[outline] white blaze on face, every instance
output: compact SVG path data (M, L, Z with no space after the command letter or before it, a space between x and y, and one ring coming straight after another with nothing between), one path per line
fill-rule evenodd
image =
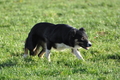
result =
M88 43L89 44L91 45L92 44L89 40Z

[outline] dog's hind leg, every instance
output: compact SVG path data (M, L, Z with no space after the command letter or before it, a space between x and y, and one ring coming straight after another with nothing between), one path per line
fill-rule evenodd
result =
M49 49L46 49L46 58L47 58L49 62L51 62L50 55L51 54Z
M45 53L46 47L44 42L41 42L41 45L42 49L38 55L38 57L44 58L43 57Z
M42 49L38 55L38 57L44 58L43 57L45 53L45 49Z
M52 47L53 43L48 41L47 44L46 53L46 57L50 63L51 60L50 57L51 52L50 54L50 51Z
M33 56L37 55L38 54L40 49L40 45L37 45L33 50Z

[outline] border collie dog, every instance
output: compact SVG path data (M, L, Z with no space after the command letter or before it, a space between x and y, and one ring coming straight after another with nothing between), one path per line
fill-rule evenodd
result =
M45 22L39 23L35 25L34 26L31 30L30 33L29 33L25 43L25 47L24 49L25 51L23 56L26 57L27 57L29 51L30 55L34 56L34 55L38 54L39 57L43 57L44 53L46 53L46 58L47 56L48 61L50 61L50 52L51 48L56 48L54 49L61 50L66 48L70 48L73 54L75 54L78 59L80 59L84 60L82 56L78 50L78 48L82 47L83 48L87 50L88 50L89 46L90 48L92 44L91 43L88 39L87 34L86 36L85 29L83 28L77 29L65 24L55 24ZM39 50L41 46L41 49L42 47L41 51Z

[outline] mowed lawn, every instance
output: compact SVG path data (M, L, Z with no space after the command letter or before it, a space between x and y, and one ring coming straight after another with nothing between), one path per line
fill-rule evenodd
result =
M120 80L120 0L0 0L0 80ZM90 41L92 42L92 46L89 50L79 49L81 53L85 60L85 63L81 60L79 60L74 56L73 55L69 49L67 49L63 51L57 51L53 49L52 48L51 62L48 62L45 57L43 59L36 57L38 56L32 57L28 57L24 59L22 56L24 52L23 49L25 40L30 30L33 26L35 24L40 22L49 22L57 24L68 24L74 27L80 29L78 28L84 27L86 31Z

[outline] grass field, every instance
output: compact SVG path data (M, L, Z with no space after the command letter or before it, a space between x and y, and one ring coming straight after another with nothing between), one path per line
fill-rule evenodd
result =
M120 0L0 0L0 80L120 80ZM90 40L91 41L93 45L89 50L79 49L85 60L85 62L79 60L74 56L70 53L70 50L61 51L61 52L52 49L51 54L52 52L51 58L52 62L49 63L45 58L43 59L38 58L37 56L33 57L29 57L24 59L22 56L23 54L23 49L25 40L30 30L34 24L38 23L39 22L49 22L57 24L57 23L61 23L68 24L74 27L78 28L83 27L85 28Z

